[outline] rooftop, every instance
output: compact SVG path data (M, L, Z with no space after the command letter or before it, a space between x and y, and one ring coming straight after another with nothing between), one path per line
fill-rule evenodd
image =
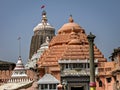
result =
M45 74L38 82L38 84L56 84L60 83L55 77L50 74Z
M0 90L17 90L23 87L27 86L32 85L32 81L28 81L30 82L25 82L13 83L8 83L0 86Z

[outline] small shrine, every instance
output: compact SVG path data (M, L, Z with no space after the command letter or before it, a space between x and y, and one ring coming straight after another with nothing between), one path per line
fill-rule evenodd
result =
M55 77L50 74L45 74L41 79L40 78L38 82L39 88L39 90L57 90L57 85L61 82L55 78Z

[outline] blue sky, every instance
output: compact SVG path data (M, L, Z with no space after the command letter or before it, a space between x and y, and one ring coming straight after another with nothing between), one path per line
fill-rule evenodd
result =
M89 32L92 32L95 36L96 34L95 43L107 59L110 56L113 51L113 49L119 47L120 45L120 0L0 0L0 60L4 60L9 61L16 62L18 58L19 53L18 48L18 41L17 39L20 35L21 39L21 52L22 58L24 62L28 62L27 61L29 55L30 41L33 34L33 29L40 21L41 23L41 13L42 11L40 7L45 4L45 9L47 13L48 21L51 25L55 27L57 34L57 31L63 24L68 22L69 15L73 14L72 15L74 19L74 21L84 28L86 33L89 34Z

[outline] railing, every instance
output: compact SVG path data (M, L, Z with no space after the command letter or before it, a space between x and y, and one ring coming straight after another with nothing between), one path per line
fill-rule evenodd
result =
M1 85L5 83L8 83L6 82L10 79L0 79L0 85Z

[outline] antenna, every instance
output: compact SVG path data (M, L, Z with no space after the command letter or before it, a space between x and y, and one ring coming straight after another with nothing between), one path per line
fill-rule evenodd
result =
M21 57L21 37L18 37L19 45L19 57Z

